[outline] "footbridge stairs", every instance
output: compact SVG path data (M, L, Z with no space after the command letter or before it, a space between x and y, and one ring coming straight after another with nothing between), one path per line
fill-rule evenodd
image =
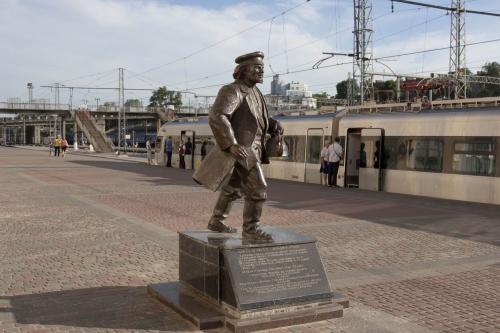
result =
M99 128L97 124L89 112L85 111L71 111L72 118L76 121L79 127L81 128L85 135L93 146L96 152L105 153L110 153L114 152L114 146L112 142Z

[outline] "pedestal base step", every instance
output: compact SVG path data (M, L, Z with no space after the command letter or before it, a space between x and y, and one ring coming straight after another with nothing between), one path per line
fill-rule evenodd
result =
M180 282L172 282L149 285L147 289L149 294L157 299L164 304L170 307L197 326L201 330L219 328L225 326L229 331L237 333L244 332L250 332L286 326L301 324L329 319L343 317L343 309L349 306L348 300L342 295L334 292L333 303L329 303L322 305L315 305L303 310L284 313L279 313L248 319L240 319L227 316L221 311L217 309L211 304L189 293L182 292Z

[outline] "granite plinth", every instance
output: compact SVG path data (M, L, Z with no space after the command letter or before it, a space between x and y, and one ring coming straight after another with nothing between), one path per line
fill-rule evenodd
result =
M225 318L222 324L232 331L249 331L333 318L342 316L343 308L348 306L348 301L343 297L338 297L331 289L316 247L316 239L279 228L265 227L265 231L272 235L273 241L257 241L243 238L240 233L226 234L208 231L187 231L179 233L179 283L152 285L148 287L149 292L157 298L176 309L200 328L220 324L220 317ZM207 316L204 310L198 317L195 308L209 308L213 313Z

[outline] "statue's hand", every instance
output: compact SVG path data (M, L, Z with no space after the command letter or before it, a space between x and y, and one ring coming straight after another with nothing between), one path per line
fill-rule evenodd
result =
M279 121L276 120L272 129L271 128L271 133L274 135L283 135L284 131L284 129Z
M238 144L234 144L229 148L229 152L237 159L245 159L248 155L247 151L240 145Z

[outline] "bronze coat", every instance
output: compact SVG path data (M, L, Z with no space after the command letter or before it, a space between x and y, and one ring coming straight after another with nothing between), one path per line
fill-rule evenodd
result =
M252 146L254 143L259 125L258 120L259 114L263 115L264 124L260 159L261 163L268 164L269 162L265 149L265 135L269 130L274 128L275 119L269 118L267 108L263 97L260 91L256 89L260 98L263 109L259 109L259 105L254 103L252 99L248 97L251 89L237 79L236 81L221 88L211 109L209 116L209 124L213 132L217 145L210 152L203 161L200 167L193 175L193 179L199 183L215 191L221 186L224 181L231 173L234 167L236 160L228 151L229 147L235 144L239 144L252 150Z

